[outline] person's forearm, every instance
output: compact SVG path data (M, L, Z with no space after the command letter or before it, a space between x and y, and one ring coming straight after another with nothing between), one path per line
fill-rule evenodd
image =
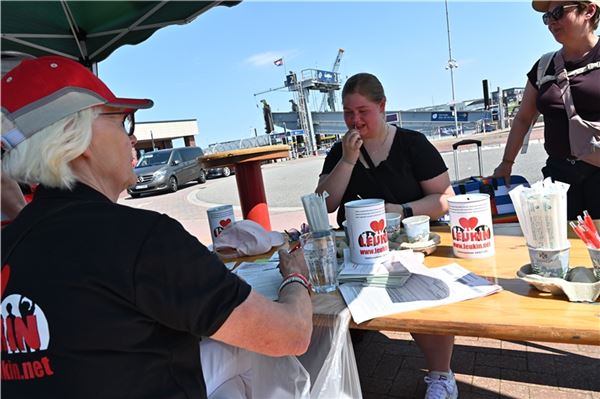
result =
M300 283L291 283L284 287L280 292L279 302L273 302L253 290L245 301L234 309L227 319L211 337L225 343L269 356L299 355L305 352L310 342L312 330L312 309L311 300L306 288Z
M315 191L321 195L325 190L329 195L326 200L327 208L328 212L334 212L339 206L342 200L343 195L349 183L354 166L353 164L340 159L337 164L331 172L331 173L321 179Z
M285 314L290 316L286 324L289 329L289 334L287 338L291 347L295 348L294 354L299 355L305 353L310 343L310 338L312 331L312 302L306 288L300 284L296 283L286 285L281 291L278 300L279 305L286 307Z
M531 125L525 120L522 118L520 119L515 119L514 121L507 139L506 147L505 148L503 157L503 161L514 163L517 156L523 144L525 135L526 135Z
M448 209L447 199L451 196L444 193L445 194L433 193L435 194L430 194L418 200L408 202L413 211L413 215L429 215L432 221L438 219L442 216L447 213ZM402 204L386 204L386 211L401 213L400 214L404 217Z

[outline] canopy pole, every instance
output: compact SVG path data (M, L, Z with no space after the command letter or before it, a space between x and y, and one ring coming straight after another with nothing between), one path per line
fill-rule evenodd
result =
M72 32L81 55L82 63L89 68L91 67L89 60L89 55L86 48L85 43L85 34L82 34L82 31L76 23L75 19L67 3L65 0L61 0L61 5L65 14L67 21L68 22Z

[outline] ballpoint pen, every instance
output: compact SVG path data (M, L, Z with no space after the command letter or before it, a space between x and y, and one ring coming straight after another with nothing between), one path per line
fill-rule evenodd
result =
M301 245L300 241L297 241L289 251L288 253L290 254L292 253L301 247Z
M290 254L294 252L301 247L301 243L302 242L299 241L295 242L291 249L288 252L288 254ZM280 263L278 263L277 266L278 269L280 269Z

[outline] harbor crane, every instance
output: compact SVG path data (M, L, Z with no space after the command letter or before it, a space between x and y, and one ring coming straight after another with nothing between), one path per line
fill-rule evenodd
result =
M326 112L328 105L331 112L336 112L336 98L335 89L331 89L325 93L322 100L319 110L321 112ZM344 49L340 48L337 55L335 60L331 71L334 73L338 72L341 61L344 51Z

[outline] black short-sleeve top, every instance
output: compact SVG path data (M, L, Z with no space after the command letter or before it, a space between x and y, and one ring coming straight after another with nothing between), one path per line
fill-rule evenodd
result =
M2 317L9 320L4 330L11 338L2 354L3 362L10 365L3 374L2 395L7 398L45 397L62 398L205 398L206 394L200 361L198 343L201 337L214 334L238 305L245 301L251 288L227 269L221 261L176 221L164 214L118 205L91 188L81 184L72 191L39 188L34 199L2 233L2 249L7 252L18 242L12 254L3 253L2 278Z
M544 130L545 142L545 148L549 156L565 159L571 155L569 136L568 119L558 84L554 81L547 82L538 89L537 84L537 76L538 60L527 75L529 81L538 91L536 105L539 112L544 116L545 126ZM577 112L584 120L595 121L600 121L600 69L596 69L570 78L570 87L574 104ZM574 61L565 61L565 67L567 71L571 71L583 67L592 62L600 62L600 39L594 47L586 56ZM553 59L547 69L545 75L552 75L556 74Z
M359 194L363 198L381 198L387 202L400 204L421 199L424 195L420 183L433 178L447 171L447 167L438 151L422 133L397 127L395 136L388 157L379 164L374 171L368 170L361 162L357 162L353 169L350 181L343 195L336 221L340 224L345 220L345 210L343 204L358 199ZM342 157L342 145L339 141L331 149L325 160L321 174L329 174ZM387 190L382 188L381 184L386 184Z

